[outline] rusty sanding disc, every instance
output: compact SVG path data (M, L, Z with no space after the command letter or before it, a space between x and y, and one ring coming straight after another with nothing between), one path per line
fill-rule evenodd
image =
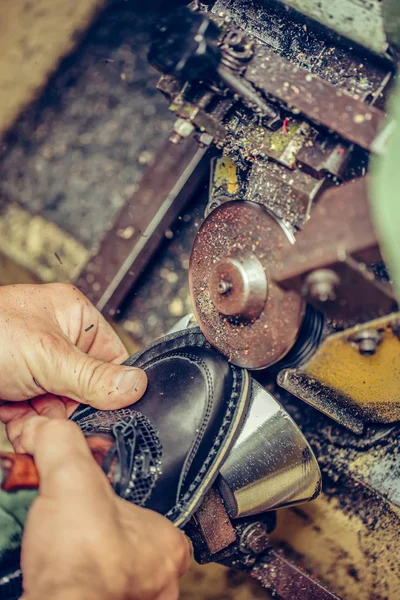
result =
M288 235L278 221L262 207L252 202L235 201L225 203L210 214L201 226L194 243L190 260L189 281L194 311L199 324L207 340L233 363L244 368L257 369L265 368L277 362L288 352L295 342L302 319L304 307L297 293L283 290L270 280L269 273L276 260L277 254L291 244Z

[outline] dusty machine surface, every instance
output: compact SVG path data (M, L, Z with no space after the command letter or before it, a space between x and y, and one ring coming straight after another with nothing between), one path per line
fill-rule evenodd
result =
M63 236L61 248L51 242L41 256L62 258L50 264L40 262L40 278L50 281L62 267L105 315L145 343L163 333L165 324L183 328L198 324L209 343L235 364L249 369L271 398L271 407L281 403L301 429L318 460L322 475L322 495L309 504L273 510L288 503L278 498L261 515L250 507L238 509L246 475L256 478L251 458L258 448L237 444L242 470L231 470L229 461L188 528L199 562L218 562L247 572L282 600L395 600L400 597L398 542L400 535L400 320L395 242L387 232L400 215L387 209L386 170L396 191L396 168L382 167L389 156L396 159L395 111L389 99L396 98L396 73L400 48L400 9L396 0L301 0L198 0L163 11L146 25L119 6L126 29L114 28L115 10L108 9L106 25L100 20L77 63L65 64L53 88L72 82L57 110L35 111L17 123L2 163L1 198L18 199L22 211L39 210L76 239ZM14 165L23 158L31 185L24 189ZM291 471L275 452L276 480ZM52 187L52 201L37 208L43 186ZM79 202L79 193L95 196L99 215L95 222L93 203ZM268 432L261 423L251 432L258 445ZM146 36L150 72L143 52L132 51ZM143 111L138 119L130 99L137 93ZM132 163L138 150L140 176L132 180ZM50 161L57 176L50 183L43 179ZM1 209L12 226L13 210L6 201ZM112 193L116 179L126 191L125 198ZM31 149L36 143L40 159L38 168ZM65 173L65 155L71 156L71 171ZM27 261L23 242L16 258ZM3 237L4 253L8 249L6 224ZM283 443L286 429L280 414ZM170 300L177 288L184 292ZM72 220L79 213L79 227Z
M400 596L400 577L396 550L400 532L400 465L398 436L400 415L400 320L395 293L384 261L370 206L370 163L385 152L395 125L386 114L387 100L394 87L397 50L395 34L385 25L394 3L344 1L337 3L220 0L192 3L167 16L153 36L149 59L161 74L157 87L167 98L175 118L169 141L135 194L150 215L142 213L134 245L110 232L78 281L97 305L112 317L158 243L171 207L187 200L211 163L208 201L190 252L189 284L194 315L181 326L197 321L209 342L235 364L246 367L280 400L303 430L317 456L323 475L323 496L314 503L279 514L276 533L274 513L236 519L215 489L189 527L199 560L232 565L250 573L279 597L287 599L336 598L394 599ZM135 218L128 210L120 214L120 230Z

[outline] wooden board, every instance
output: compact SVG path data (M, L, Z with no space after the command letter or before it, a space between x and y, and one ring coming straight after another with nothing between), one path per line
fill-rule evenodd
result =
M98 10L103 6L105 0L32 0L1 0L0 34L0 136L10 127L23 108L36 97L64 56L74 49L82 34L90 24Z

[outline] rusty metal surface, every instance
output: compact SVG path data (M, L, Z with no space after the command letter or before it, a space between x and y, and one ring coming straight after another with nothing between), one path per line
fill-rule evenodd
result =
M339 394L324 386L316 379L311 377L305 372L299 369L285 369L278 374L278 384L287 391L309 404L338 423L355 433L362 434L364 430L363 414L358 409L347 395Z
M287 168L292 170L297 168L300 163L310 175L320 179L328 173L335 175L340 175L348 159L351 148L348 144L344 144L332 135L323 135L308 123L298 117L281 117L272 130L262 125L258 119L251 119L246 115L241 115L239 110L237 115L233 116L228 124L228 136L224 143L224 147L227 152L238 152L244 160L252 162L260 158L270 158Z
M262 520L247 520L242 519L230 521L217 490L211 489L207 496L203 505L186 529L194 544L195 557L202 563L206 563L211 560L227 566L247 572L260 583L262 587L275 593L283 600L340 600L339 596L328 590L318 579L296 566L294 561L285 556L284 552L274 549L269 536L275 525L275 513L265 513Z
M246 78L257 88L269 96L277 99L287 105L289 109L299 111L314 122L334 131L343 138L369 151L374 140L385 124L385 114L380 110L366 104L320 78L299 67L294 65L284 58L276 55L266 48L259 47L253 60L246 71Z
M322 180L317 180L302 170L297 169L293 171L272 161L255 161L248 175L245 199L263 205L277 217L293 227L301 229L308 220L313 203L324 184Z
M192 245L203 219L208 197L208 191L205 185L201 192L180 214L174 224L167 231L158 251L154 256L122 306L121 305L120 322L125 331L142 345L150 344L156 339L166 334L183 316L193 312L190 297L188 282L189 261Z
M210 554L215 554L223 550L236 541L236 534L225 508L222 499L217 491L212 487L204 499L200 508L196 514L195 518L204 538Z
M274 131L261 124L257 116L252 118L238 110L227 125L228 134L223 144L224 151L242 165L247 165L246 170L247 185L245 195L245 199L259 203L294 227L300 229L308 219L313 202L323 187L332 184L332 180L327 178L328 174L336 178L342 176L351 155L353 146L338 139L331 135L322 134L309 124L300 118L282 117Z
M371 56L366 57L365 52L339 42L337 35L311 20L301 16L298 12L282 6L277 2L263 2L251 0L216 0L211 12L222 22L233 23L260 41L276 53L339 88L363 100L374 103L378 101L382 90L386 88L388 73L390 78L391 66L383 61L375 60Z
M377 599L395 598L399 589L384 579L396 578L398 534L400 530L391 519L386 518L386 500L399 500L397 444L398 429L380 432L378 442L372 438L367 452L358 450L360 445L368 443L368 435L358 438L347 431L345 436L340 427L308 406L289 398L288 403L294 404L293 413L306 432L314 447L318 449L334 510L328 516L312 521L305 512L299 518L300 510L296 513L301 527L282 514L283 520L287 520L292 540L300 538L304 530L306 551L317 556L316 562L309 561L309 572L322 572L324 579L343 587L353 580L356 590L343 595L348 598L368 597L372 589ZM139 327L139 338L148 342L163 333L181 310L187 310L185 281L190 240L200 218L182 214L182 219L187 216L191 220L190 227L182 221L180 228L167 233L175 236L178 230L187 228L187 239L184 243L179 239L169 240L163 251L131 298L124 321ZM111 195L106 173L100 175L99 187L94 195L99 216ZM339 538L349 530L358 519L362 520L368 535L357 530L347 547ZM29 161L33 173L36 158L33 149L31 154L14 152L13 164ZM354 77L341 66L339 75L343 80L365 82L366 78L358 73ZM334 530L333 539L329 538L325 528L335 528L337 523L332 514L340 519L346 514L345 528ZM121 148L121 156L126 158L124 171L131 171L132 155ZM85 241L95 238L84 222L79 230ZM87 192L86 188L80 197L78 193L76 203L85 204L87 213L94 203L86 203ZM49 122L45 121L45 128L58 127L63 118L59 115ZM354 482L353 496L342 482L347 478ZM131 48L120 52L111 60L129 57ZM53 212L61 223L66 212L54 207ZM374 490L368 503L359 488ZM99 129L104 128L105 120L96 119ZM329 550L325 558L321 558L323 545ZM27 129L25 137L28 141L34 128ZM73 199L75 187L71 186L68 199ZM44 187L33 187L32 197ZM91 144L89 154L95 154L96 146ZM317 51L313 54L316 59L325 56ZM122 118L123 127L129 132L126 119ZM271 35L271 29L263 27L267 35ZM39 170L37 176L41 182L43 176ZM29 182L37 181L32 173ZM138 83L133 81L136 95ZM295 38L292 45L296 53ZM121 174L123 184L126 175ZM102 59L98 59L102 69ZM121 92L126 97L126 89ZM28 197L27 203L34 201ZM312 510L313 505L304 510Z
M76 282L78 286L107 317L114 316L121 302L137 279L163 238L165 233L196 189L207 171L209 158L205 156L206 151L200 148L192 138L179 145L174 145L169 142L159 152L152 168L147 171L134 195L120 213L111 229L104 238L97 253L89 262Z
M211 344L234 363L244 367L259 369L272 364L287 353L295 341L301 322L303 311L303 305L297 293L285 292L269 281L268 286L268 294L264 310L256 320L249 322L227 318L220 314L212 302L209 285L209 278L215 264L220 260L227 258L234 252L244 253L251 252L259 259L267 275L276 258L277 250L291 245L289 238L279 223L261 207L253 203L235 202L227 202L212 212L203 224L195 240L190 261L189 282L194 310L202 331Z
M276 595L283 600L340 600L339 596L330 591L314 578L307 574L296 566L296 565L274 550L269 550L264 559L258 563L251 571L251 576L258 580L264 588L273 590Z
M198 110L202 100L206 97L209 114L219 119L224 131L217 131L214 125L204 122L202 127L193 122L192 112L178 114L187 119L190 126L197 125L198 134L204 129L207 137L211 139L235 160L241 169L243 178L248 178L248 185L244 199L260 203L295 228L301 228L309 217L313 201L324 185L330 185L326 175L331 174L334 178L342 176L353 148L348 142L340 141L336 136L319 131L300 116L288 116L284 111L274 119L267 121L251 111L238 93L232 100L229 114L224 110L218 117L215 105L219 87L213 86L211 91L201 80L194 86L179 83L170 77L162 76L160 86L171 100L171 110L176 111L177 107L188 101ZM376 69L363 71L362 66L359 62L347 77L342 77L326 84L326 91L342 94L344 90L351 92L350 100L363 110L367 105L357 99L362 98L371 103L376 99L388 77L387 71ZM238 5L247 7L248 3L222 2L227 11L216 11L216 6L208 14L222 29L243 37L241 30L235 30L237 19L242 25ZM307 50L312 46L302 28L303 36L298 41L304 52L299 52L297 59L294 52L289 53L290 59L282 58L297 71L306 64L313 71L319 70L307 63ZM266 50L252 38L254 32L245 19L246 32L251 31L245 43L257 46L260 52ZM279 39L279 34L274 27L274 11L265 10L265 20ZM262 71L265 65L260 63L256 55L249 65ZM326 61L333 61L334 45L326 50ZM283 24L279 24L282 40L286 39ZM283 55L282 49L274 46L274 50ZM311 77L309 71L304 71L304 76ZM242 73L245 65L241 65L238 72ZM363 84L359 81L361 73L364 77ZM358 115L356 121L363 120L363 116Z
M296 238L296 245L287 249L282 255L274 275L277 282L281 284L285 281L295 277L300 273L304 273L325 266L338 252L338 248L357 258L364 259L378 260L380 255L377 251L369 257L365 250L377 248L377 237L372 224L368 202L368 178L360 178L340 186L335 186L326 191L320 199L313 212L313 218Z
M299 369L284 370L277 378L280 385L295 395L354 431L361 434L366 422L381 423L390 423L400 420L400 344L398 328L400 315L397 313L327 337L309 361ZM364 332L371 334L371 331L379 332L379 341L375 349L371 348L368 354L363 354L362 349L354 340Z
M366 265L381 261L377 238L371 221L368 200L368 178L361 178L343 185L331 188L325 192L314 209L312 218L297 237L295 246L283 251L274 270L273 277L276 282L285 289L295 289L306 297L310 292L306 276L323 268L336 273L338 281L331 298L309 298L320 310L340 323L346 323L365 321L380 315L392 312L396 307L394 296L390 285L377 279L372 271L367 269Z

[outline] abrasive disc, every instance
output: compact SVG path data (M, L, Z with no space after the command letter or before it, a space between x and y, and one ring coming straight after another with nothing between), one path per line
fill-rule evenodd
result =
M225 203L211 213L203 223L194 242L190 261L189 282L194 311L199 324L207 340L234 364L251 369L262 369L274 364L284 356L294 344L301 324L304 308L302 300L297 293L283 290L270 280L269 274L271 266L275 264L278 253L291 244L290 237L278 220L259 205L251 202L236 201Z

